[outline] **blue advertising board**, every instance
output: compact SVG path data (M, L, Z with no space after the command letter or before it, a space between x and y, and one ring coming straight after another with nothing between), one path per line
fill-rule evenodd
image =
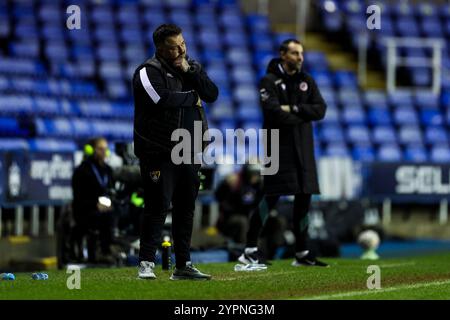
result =
M1 163L0 168L0 201L4 203L31 202L41 203L50 202L67 201L72 199L71 180L74 167L73 153L34 153L14 152L0 153L0 159Z

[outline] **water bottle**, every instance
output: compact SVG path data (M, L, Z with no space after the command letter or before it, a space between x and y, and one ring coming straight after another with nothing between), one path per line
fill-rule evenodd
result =
M3 280L15 280L15 275L11 273L1 273L0 275L0 279Z
M171 243L167 240L165 240L162 244L162 269L165 270L169 270L171 267Z
M33 273L32 275L32 279L37 280L47 280L48 278L48 274L44 273Z

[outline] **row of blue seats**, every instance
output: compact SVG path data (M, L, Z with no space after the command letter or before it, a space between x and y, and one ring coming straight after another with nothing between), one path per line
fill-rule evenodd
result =
M419 126L407 125L401 126L397 130L391 126L376 126L372 129L362 125L350 125L347 129L343 129L341 125L323 125L320 129L316 127L316 136L319 141L330 142L347 142L361 144L361 143L368 144L374 143L375 144L391 143L408 144L421 144L425 143L429 144L446 143L450 142L449 135L449 130L442 126L431 126L425 127L424 132Z
M11 151L20 151L43 152L75 152L79 149L76 143L72 140L64 140L48 138L35 138L31 139L11 138L0 138L0 152Z
M355 160L369 162L373 161L390 162L424 162L447 163L450 161L450 148L446 145L436 145L428 149L422 146L409 146L402 148L396 144L390 144L382 145L377 148L364 145L358 145L350 148L345 144L330 144L322 149L318 147L316 153L318 157L324 156L343 157L351 157Z
M437 17L441 16L445 18L450 16L450 8L448 4L444 4L440 2L434 2L430 1L413 3L409 1L402 1L398 2L392 1L376 1L374 4L378 5L381 9L382 13L387 16L391 15L398 16L410 16L433 17ZM324 9L342 11L349 14L365 14L368 5L366 0L321 0L320 4Z
M450 109L444 113L437 109L426 109L418 111L411 107L400 106L392 109L392 113L389 109L372 108L367 111L359 107L344 107L340 110L337 108L328 108L326 116L324 120L325 123L334 123L376 125L388 125L392 124L403 125L416 125L421 124L425 126L433 126L446 124L450 125Z
M37 136L44 137L63 137L79 139L92 137L93 136L102 136L113 139L122 140L130 140L133 136L133 125L132 121L122 121L116 120L112 121L88 119L71 119L61 118L52 120L48 119L37 118L35 121L36 132Z
M345 144L330 144L323 147L317 145L316 150L316 156L320 157L324 156L351 157L355 160L360 161L375 161L394 162L399 161L422 162L429 161L439 163L448 163L450 160L450 150L447 145L438 145L434 146L428 150L422 146L409 146L402 148L395 144L390 144L382 145L377 148L365 145L358 145L350 148ZM65 140L49 138L20 139L18 138L0 138L0 152L18 150L22 151L43 152L74 152L80 149L73 140Z
M79 116L88 118L93 117L120 118L133 118L133 102L110 102L106 100L76 100L60 99L53 97L33 97L25 95L0 95L0 115L8 115L12 116L21 115L31 116L35 115L52 116Z

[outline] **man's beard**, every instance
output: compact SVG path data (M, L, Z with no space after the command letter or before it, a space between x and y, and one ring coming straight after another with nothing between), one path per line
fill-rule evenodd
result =
M292 71L299 72L301 70L302 64L303 63L288 63L287 65L290 70L288 71L290 72L294 72Z

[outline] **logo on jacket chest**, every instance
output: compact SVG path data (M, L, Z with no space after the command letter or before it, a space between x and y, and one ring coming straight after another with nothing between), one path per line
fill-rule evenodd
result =
M159 180L160 176L160 171L151 171L150 173L150 177L152 181L156 183Z
M308 89L308 85L307 83L303 81L303 82L300 83L299 86L300 91L306 92Z

